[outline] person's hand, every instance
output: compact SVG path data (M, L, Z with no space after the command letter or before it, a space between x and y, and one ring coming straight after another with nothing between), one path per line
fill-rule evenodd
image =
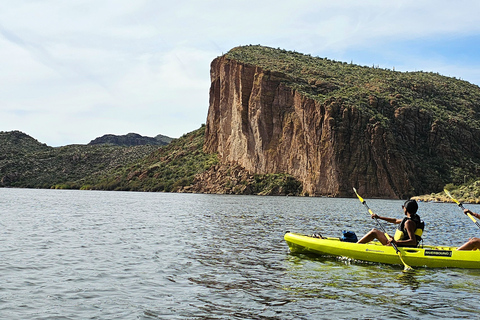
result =
M380 217L376 214L372 214L371 217L373 219L378 218Z
M464 209L464 214L468 215L467 214L469 213L472 214L472 212L468 209Z
M397 244L396 243L396 242L393 238L389 238L387 241L387 245Z

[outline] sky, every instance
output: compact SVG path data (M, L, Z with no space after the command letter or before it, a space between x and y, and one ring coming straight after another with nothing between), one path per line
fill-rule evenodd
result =
M206 122L209 103L210 62L235 47L246 45L262 45L360 65L394 69L398 71L431 71L480 85L480 0L406 0L398 1L376 0L277 0L271 1L187 0L183 1L145 0L16 0L0 2L0 131L19 130L48 145L54 147L75 144L86 144L97 137L107 134L123 135L131 132L152 137L160 134L176 138L197 129Z

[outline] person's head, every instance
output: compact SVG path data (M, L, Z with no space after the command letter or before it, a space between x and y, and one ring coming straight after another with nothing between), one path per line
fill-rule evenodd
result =
M417 214L416 213L418 209L418 205L416 201L414 200L406 200L403 206L405 209L405 215L407 212L411 215Z

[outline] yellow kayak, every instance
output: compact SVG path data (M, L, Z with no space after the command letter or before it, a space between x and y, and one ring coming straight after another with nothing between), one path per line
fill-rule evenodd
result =
M376 241L365 244L360 244L340 241L340 239L331 237L317 238L296 233L287 232L284 236L284 238L289 247L291 252L300 253L312 253L320 255L346 257L357 260L389 264L403 265L398 255L392 246L384 246L380 243ZM405 263L410 266L415 266L437 268L480 268L480 250L470 251L457 251L456 247L423 245L417 248L401 247L398 248Z

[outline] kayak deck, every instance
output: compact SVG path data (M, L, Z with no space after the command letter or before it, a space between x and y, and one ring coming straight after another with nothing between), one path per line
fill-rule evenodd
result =
M343 242L338 238L326 237L328 238L317 238L297 233L288 232L283 236L291 252L306 253L312 253L320 255L346 257L357 260L398 265L403 265L398 255L392 246L385 246L376 241L365 244L360 244L349 242ZM403 247L398 248L405 263L411 266L423 267L440 268L452 267L453 268L480 268L480 251L459 251L454 247L425 245L417 248Z

